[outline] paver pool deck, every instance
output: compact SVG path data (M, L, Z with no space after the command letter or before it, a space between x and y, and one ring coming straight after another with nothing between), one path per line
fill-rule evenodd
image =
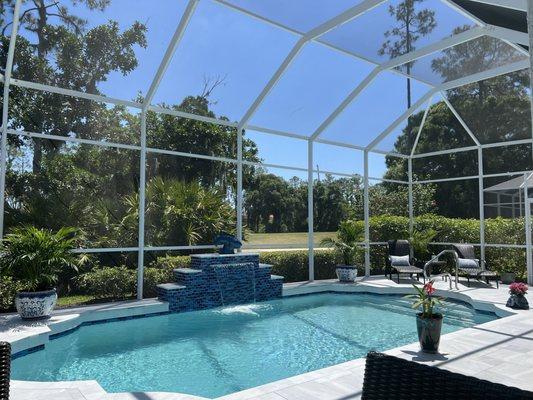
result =
M459 283L459 290L450 290L447 282L437 280L438 295L464 301L481 310L494 312L502 318L480 325L450 333L442 337L439 354L431 355L419 352L418 342L385 352L399 357L526 390L533 391L533 310L517 311L506 308L505 303L508 297L508 288L501 284L499 289L475 282L470 288ZM350 361L231 394L218 398L225 400L330 400L358 399L361 395L364 370L364 358ZM25 322L15 315L0 316L0 340L6 340L12 343L15 352L46 343L49 335L71 329L81 322L166 311L168 304L157 301L149 300L122 302L56 311L50 320ZM202 398L188 395L172 393L107 393L94 381L58 382L40 382L12 381L11 400L98 400L189 400ZM405 294L411 291L411 281L406 280L398 284L383 277L373 277L359 280L354 284L342 284L332 280L284 284L284 295L290 295L328 291L351 292L367 292L383 294Z

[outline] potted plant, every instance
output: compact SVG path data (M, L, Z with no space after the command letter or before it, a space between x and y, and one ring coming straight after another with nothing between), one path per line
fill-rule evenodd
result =
M502 283L507 284L512 284L516 279L516 273L514 272L503 272L501 275L501 279Z
M528 285L524 283L518 282L514 282L509 286L509 290L510 296L505 306L515 309L520 309L525 310L529 309L529 305L527 300L524 295L527 294L528 289Z
M437 236L438 232L431 228L430 229L420 230L417 229L413 231L409 240L413 248L415 257L418 261L419 265L416 266L423 268L424 263L430 259L429 245L434 239Z
M343 263L336 266L336 275L340 282L354 282L357 276L357 270L356 261L361 251L360 245L358 244L364 240L364 230L358 225L349 221L343 221L340 225L337 234L337 238L327 238L321 241L321 244L325 246L332 246L341 259Z
M73 228L62 228L55 233L49 230L39 229L32 226L24 226L13 230L10 234L6 235L1 244L0 266L2 273L10 277L21 285L22 290L17 293L15 299L15 306L21 318L37 318L50 316L57 300L57 294L55 286L58 282L60 273L67 268L76 269L87 261L87 256L70 251L77 246L80 237L77 230Z
M430 353L434 353L438 352L440 340L443 317L442 313L434 313L434 307L440 303L440 300L433 295L436 289L433 287L434 281L430 281L421 288L415 285L413 285L417 293L407 297L412 297L417 298L412 308L417 308L421 307L421 312L417 314L417 329L420 346L422 351Z

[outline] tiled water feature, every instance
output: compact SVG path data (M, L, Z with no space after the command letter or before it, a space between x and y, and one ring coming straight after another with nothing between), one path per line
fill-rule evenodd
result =
M283 277L271 274L272 265L259 264L259 254L238 253L236 254L203 254L191 256L191 268L179 268L174 270L175 282L157 285L158 298L169 303L170 311L177 312L204 309L231 304L251 303L255 301L263 301L281 297L282 293Z

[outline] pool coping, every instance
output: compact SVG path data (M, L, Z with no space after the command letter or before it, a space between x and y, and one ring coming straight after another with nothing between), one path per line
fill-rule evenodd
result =
M154 299L147 300L118 302L56 311L49 320L24 322L13 314L0 317L0 328L2 327L2 319L7 318L12 323L18 320L19 330L10 335L6 335L4 330L0 329L0 339L12 342L12 353L17 356L42 349L48 341L71 332L86 324L103 323L110 321L146 317L168 313L168 304ZM369 293L379 295L403 295L412 293L413 289L409 284L383 284L384 277L373 277L369 279L360 278L353 284L340 283L335 280L289 283L284 285L283 297L327 292L348 293ZM236 392L218 398L221 400L248 399L261 394L268 393L300 383L337 373L346 369L364 368L364 357L343 363ZM502 303L488 300L476 294L476 290L466 289L455 291L437 289L437 295L467 303L477 310L493 313L502 318L522 313L520 311L510 310ZM90 387L94 392L94 384L101 386L95 381L44 382L18 381L13 380L13 388L25 388L34 384L41 387L51 384L55 387L66 386L73 388L80 382L80 394L83 388ZM201 397L167 392L164 399L206 399ZM108 393L109 398L117 398L117 393ZM454 333L443 335L443 341L448 336ZM392 353L400 348L388 350ZM491 324L493 321L481 325ZM149 394L155 395L154 391Z

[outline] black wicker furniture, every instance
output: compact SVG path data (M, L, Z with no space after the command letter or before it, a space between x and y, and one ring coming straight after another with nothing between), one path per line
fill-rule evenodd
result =
M478 280L485 279L486 283L489 284L491 279L495 279L497 288L499 287L499 282L500 277L498 273L487 269L486 266L485 260L480 260L476 258L474 246L467 244L454 244L452 249L457 253L458 271L467 278L467 286L470 286L470 277Z
M394 269L397 275L397 283L401 282L400 281L400 274L409 274L411 277L416 274L418 281L421 275L424 279L425 283L425 278L423 273L423 269L417 267L413 265L416 261L413 256L413 252L409 241L405 240L389 240L388 243L388 265L389 277L392 281L392 273ZM391 260L391 256L409 256L409 265L395 265L393 261Z
M367 354L364 378L362 400L495 400L533 400L533 393L457 373L380 353L372 352Z
M7 342L0 342L0 400L9 400L10 371L11 355L11 345Z

